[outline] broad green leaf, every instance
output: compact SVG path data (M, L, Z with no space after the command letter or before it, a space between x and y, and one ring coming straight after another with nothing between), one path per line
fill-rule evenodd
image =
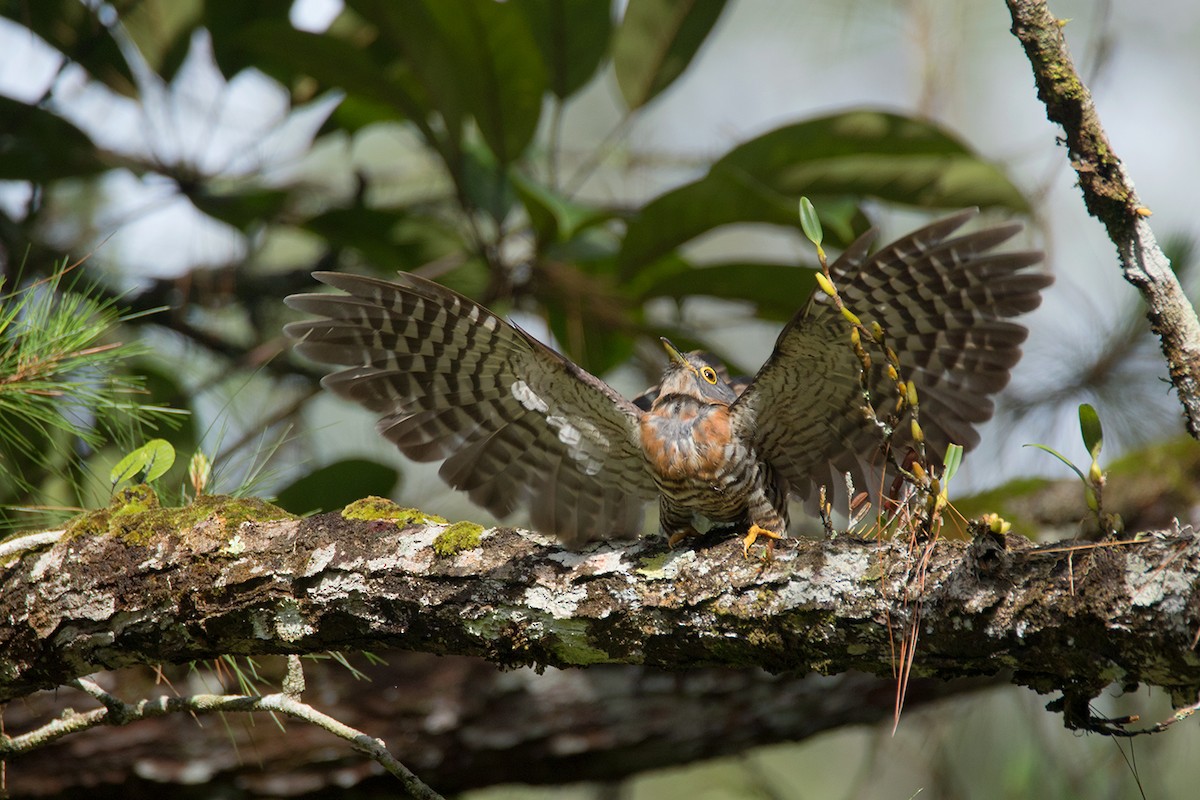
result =
M132 96L136 93L134 81L127 62L113 38L97 18L94 6L74 0L38 0L34 2L0 2L0 14L30 30L60 52L70 61L79 65L93 77L123 95ZM0 119L8 119L7 114L0 114Z
M532 139L536 129L547 84L546 69L524 14L512 4L481 0L350 0L349 6L378 27L384 38L394 46L403 65L412 72L427 94L430 105L445 120L448 138L459 142L462 118L472 116L483 138L502 167L518 158ZM457 174L457 164L450 167Z
M509 0L526 15L529 27L535 38L548 74L548 89L560 99L565 99L583 87L596 72L607 51L612 28L611 0Z
M641 327L641 309L613 279L611 268L606 263L580 264L545 259L537 263L530 285L535 298L545 311L547 321L558 345L567 356L595 374L600 375L627 361L632 353L633 342L630 334Z
M230 77L247 68L263 69L256 51L246 47L245 33L260 26L274 25L274 29L267 35L287 35L282 29L287 28L298 34L288 21L288 14L295 0L257 0L252 3L224 2L213 0L182 2L178 0L159 0L185 7L194 3L202 7L202 17L196 22L210 32L214 59L224 74ZM168 53L163 65L163 74L172 74L178 65L174 59L186 53ZM292 85L292 81L284 79L285 85ZM189 37L182 37L185 47Z
M566 308L560 303L548 308L548 319L552 333L565 354L594 374L600 376L628 362L633 354L633 340L628 331L621 331L615 328L610 319L600 321L578 307Z
M516 200L516 196L510 183L507 172L498 165L491 152L486 148L477 144L468 144L464 149L462 167L459 184L463 192L473 206L487 212L498 223L503 222Z
M419 236L437 233L432 220L413 221L405 209L377 209L357 207L329 210L304 222L302 227L315 233L332 244L356 250L371 263L384 271L420 264L443 255L456 245L449 243L433 252Z
M278 216L288 202L290 195L287 191L277 189L251 188L241 192L211 193L202 184L198 190L187 192L187 197L197 209L210 216L241 230Z
M1093 406L1087 403L1079 405L1078 412L1081 432L1084 444L1094 461L1098 459L1103 443L1103 433L1101 424L1098 414Z
M294 514L304 514L341 508L354 501L370 495L387 497L393 493L399 480L399 473L394 469L365 459L346 459L322 467L295 481L277 494L274 504Z
M640 108L672 84L685 70L708 36L725 6L725 0L630 0L615 35L612 47L615 73L622 96L630 109Z
M724 225L740 222L766 222L784 226L796 226L798 222L792 202L757 181L749 180L743 173L715 167L706 177L660 196L645 206L629 224L621 249L619 264L623 276L630 277L640 268L697 236Z
M1025 447L1033 447L1049 453L1073 470L1085 484L1089 483L1084 475L1070 460L1054 449L1042 444L1034 443L1022 445Z
M0 137L0 180L24 180L36 183L46 183L57 179L92 175L108 168L103 151L99 150L86 134L66 120L44 109L0 96L0 118L3 122L3 133Z
M806 302L816 285L815 277L817 273L815 269L782 264L758 263L728 263L709 266L673 270L665 274L659 272L651 283L635 282L638 295L643 301L660 296L681 299L691 296L709 296L722 299L747 301L755 304L759 316L769 319L789 320Z
M625 275L694 238L722 225L739 222L760 222L797 228L795 204L802 195L814 199L827 239L842 247L863 230L857 222L856 201L870 196L891 202L934 208L957 208L974 205L1027 211L1027 202L1000 169L978 158L956 139L929 123L879 111L855 111L786 126L742 144L716 162L705 177L664 194L647 204L629 226L619 262Z
M569 240L582 230L612 218L614 212L584 205L564 197L543 184L514 171L510 176L510 181L529 217L531 226L541 242L548 243Z
M863 110L833 115L776 129L741 145L723 157L714 165L739 170L785 195L858 195L927 208L1000 207L1021 213L1029 210L1027 201L998 167L981 159L956 137L928 122L881 111Z
M294 29L285 19L262 20L246 26L233 35L235 40L247 53L252 54L258 68L287 84L293 84L302 77L311 77L323 86L340 88L348 94L344 104L368 104L379 119L387 118L424 117L425 111L411 76L405 70L386 69L372 59L368 51L332 34L315 34Z
M431 112L436 112L441 121L440 130L425 126L426 135L435 135L438 139L429 143L438 149L452 174L457 175L460 167L459 159L464 119L469 115L462 80L471 78L457 58L457 54L442 34L428 6L433 0L347 0L346 5L375 28L374 60L387 64L385 75L392 76L394 72L403 72L419 90L421 103ZM425 114L413 117L421 124L426 124ZM456 5L462 0L454 0L448 5Z
M453 56L456 74L452 79L458 81L468 109L500 165L505 166L519 158L535 134L547 85L546 69L525 16L514 5L490 0L427 0L427 5L437 24L441 40Z

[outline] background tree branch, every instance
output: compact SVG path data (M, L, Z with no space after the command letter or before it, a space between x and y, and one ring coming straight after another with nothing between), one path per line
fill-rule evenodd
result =
M1200 440L1200 321L1147 222L1150 211L1142 204L1123 165L1115 153L1102 126L1089 91L1077 73L1067 47L1064 32L1065 23L1055 18L1044 0L1006 0L1013 20L1012 32L1021 42L1033 69L1039 97L1047 107L1047 118L1063 127L1071 165L1075 169L1088 211L1103 223L1120 256L1125 278L1139 290L1147 304L1151 327L1159 337L1173 385L1183 406L1190 434Z

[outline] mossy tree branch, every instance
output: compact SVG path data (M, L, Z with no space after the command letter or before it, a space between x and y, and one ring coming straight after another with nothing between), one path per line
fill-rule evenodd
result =
M95 671L134 664L177 663L229 654L304 653L392 646L435 653L476 655L504 665L582 666L599 663L641 664L676 669L705 665L760 666L772 672L893 674L893 643L903 637L919 605L921 626L913 675L950 678L1012 672L1016 683L1077 698L1092 698L1110 683L1156 685L1172 691L1180 704L1191 703L1200 684L1200 658L1195 649L1200 623L1200 537L1189 531L1149 535L1128 543L1034 546L1021 537L982 534L971 545L942 541L921 561L901 542L788 540L769 562L742 558L739 541L715 534L693 548L667 550L656 538L572 553L528 532L507 528L488 529L459 552L440 556L434 546L448 526L436 522L346 519L337 513L302 520L261 521L270 510L210 498L207 511L174 528L160 509L114 516L115 522L66 535L48 548L9 555L0 571L0 700L67 683Z
M1066 44L1063 25L1050 11L1045 0L1006 0L1013 22L1012 32L1021 42L1033 69L1039 96L1046 107L1049 120L1062 126L1071 164L1076 172L1088 211L1105 225L1110 239L1117 247L1126 279L1138 289L1147 303L1149 323L1160 340L1173 384L1182 403L1191 436L1200 440L1200 322L1148 223L1149 210L1142 204L1122 163L1110 145L1088 89L1076 71Z

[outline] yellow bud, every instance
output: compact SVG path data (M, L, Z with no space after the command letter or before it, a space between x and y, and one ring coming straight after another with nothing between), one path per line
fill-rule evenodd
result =
M898 381L898 373L893 365L889 364L887 367L887 374L890 380L894 381Z
M819 286L825 293L831 297L837 297L837 292L833 285L827 276L820 272L816 273L816 279Z
M913 463L911 467L911 471L918 481L924 482L926 478L927 473L920 463Z
M914 442L919 443L924 442L924 434L917 420L911 420L911 431Z
M999 534L1006 534L1011 528L1011 523L1004 519L999 515L995 513L990 513L983 519L987 522L992 533Z
M852 345L857 351L861 346L859 330L857 327L851 329L851 335L850 337Z
M914 406L918 405L918 399L917 390L914 382L910 380L907 384L906 389L907 402L910 406Z
M1094 485L1101 485L1103 481L1103 474L1097 462L1094 459L1089 470L1089 481Z
M885 352L890 363L899 366L899 360L897 355L891 347L887 347Z
M874 338L878 340L882 339L884 335L884 331L881 325L876 321L872 321L870 328L871 333Z
M842 306L840 310L844 318L852 324L856 326L861 325L861 322L858 316L856 315L846 307Z

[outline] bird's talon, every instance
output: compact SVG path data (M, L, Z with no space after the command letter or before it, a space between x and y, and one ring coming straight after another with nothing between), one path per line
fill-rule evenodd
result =
M763 528L754 523L743 540L744 557L749 557L749 549L760 535L770 539L775 540L784 538L782 534Z
M670 534L667 541L669 548L673 548L689 537L698 535L697 531L693 528L690 527Z

